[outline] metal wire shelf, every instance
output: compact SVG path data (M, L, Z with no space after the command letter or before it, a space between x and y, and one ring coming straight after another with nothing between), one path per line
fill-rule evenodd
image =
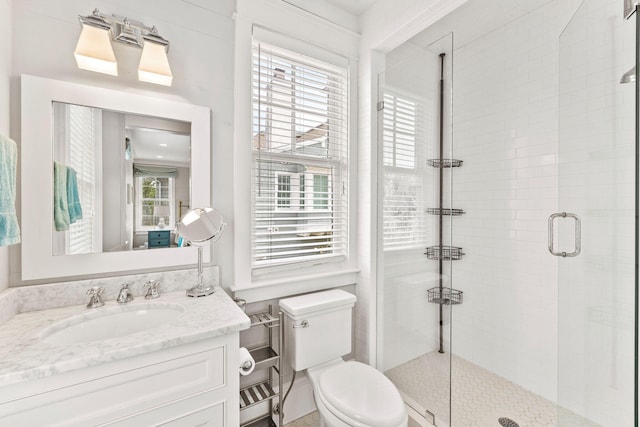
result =
M426 254L428 259L435 260L460 260L464 254L461 247L449 246L431 246L426 248Z
M443 287L444 288L435 287L427 291L428 302L439 304L448 305L452 305L461 304L463 300L463 292L455 289Z
M266 400L277 396L277 395L272 388L269 381L265 381L258 384L244 388L240 390L240 409L244 409L253 406Z
M438 168L444 168L461 167L463 162L463 160L453 159L428 159L427 162L430 166Z
M448 208L427 208L426 211L429 214L433 215L454 216L459 216L465 214L464 210L460 209Z
M251 327L258 325L264 325L268 327L271 326L277 326L279 324L271 325L279 321L279 318L275 316L270 313L265 311L266 312L255 313L251 314L247 314L251 321Z

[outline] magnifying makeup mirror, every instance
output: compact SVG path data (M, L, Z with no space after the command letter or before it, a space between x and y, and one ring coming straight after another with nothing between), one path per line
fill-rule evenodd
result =
M213 286L203 284L203 264L202 259L203 245L208 242L214 242L219 239L226 225L223 221L221 214L213 208L206 207L192 209L186 213L177 225L177 231L180 236L198 248L198 285L186 291L188 297L201 297L213 294L215 290Z

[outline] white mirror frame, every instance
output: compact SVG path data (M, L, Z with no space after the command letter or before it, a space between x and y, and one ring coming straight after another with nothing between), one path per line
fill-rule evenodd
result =
M21 178L22 280L29 280L165 268L169 269L196 263L198 255L196 247L164 248L90 254L53 256L53 159L52 136L53 122L52 101L81 105L126 113L160 117L191 123L191 206L210 206L211 183L210 176L210 108L142 95L26 75L21 75ZM208 246L203 257L208 260L210 256Z

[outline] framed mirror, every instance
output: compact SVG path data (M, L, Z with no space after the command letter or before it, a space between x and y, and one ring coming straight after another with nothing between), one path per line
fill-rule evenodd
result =
M210 206L210 112L209 108L153 97L25 75L22 79L22 169L21 176L23 241L22 246L22 280L175 267L193 264L197 257L195 248L178 246L174 226L190 206Z

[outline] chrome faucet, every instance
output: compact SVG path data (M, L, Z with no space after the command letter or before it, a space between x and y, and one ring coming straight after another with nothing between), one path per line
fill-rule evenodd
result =
M127 283L123 284L120 290L118 295L117 300L118 303L123 304L133 301L134 298L132 293L129 288L129 286Z
M85 306L88 308L98 308L104 306L104 302L101 296L105 288L97 286L87 290L86 294L91 296L89 303Z
M159 290L159 286L160 282L158 281L152 281L150 280L145 283L144 288L148 290L147 291L145 295L145 299L155 299L160 297Z

